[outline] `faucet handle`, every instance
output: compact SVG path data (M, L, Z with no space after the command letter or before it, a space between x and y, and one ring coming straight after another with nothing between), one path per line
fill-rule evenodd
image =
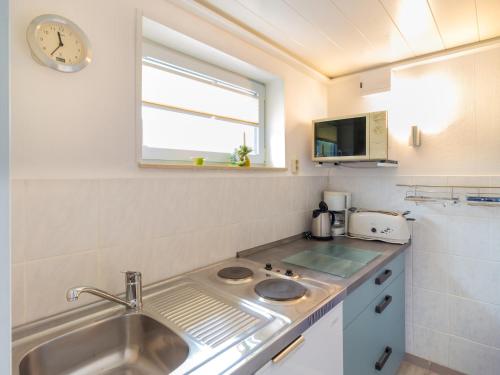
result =
M125 278L127 283L135 283L141 280L142 276L141 272L137 271L121 271L121 273L125 274Z
M142 276L141 272L135 271L126 271L125 274L126 299L130 303L135 306L135 308L139 310L142 309Z

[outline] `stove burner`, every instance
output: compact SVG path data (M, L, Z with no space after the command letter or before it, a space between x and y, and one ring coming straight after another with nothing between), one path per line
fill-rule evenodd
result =
M248 268L244 267L228 267L220 270L219 270L217 274L220 278L232 280L241 280L249 278L253 276L253 271Z
M255 292L260 296L267 299L278 301L289 301L298 299L302 297L306 294L307 290L304 286L297 282L292 280L272 278L273 279L267 279L258 283L255 287Z

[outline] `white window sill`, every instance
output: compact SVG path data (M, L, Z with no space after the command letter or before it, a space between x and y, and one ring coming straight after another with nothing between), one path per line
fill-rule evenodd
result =
M245 167L235 166L230 164L224 163L206 163L201 166L192 164L191 162L183 162L179 161L171 162L166 161L146 160L142 160L138 162L140 168L174 169L208 170L224 170L247 171L287 171L289 168L281 167L277 167L262 165L252 165L249 167Z

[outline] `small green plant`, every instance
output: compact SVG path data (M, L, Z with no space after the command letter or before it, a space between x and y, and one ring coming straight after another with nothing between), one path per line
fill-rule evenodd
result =
M233 153L231 154L230 159L231 164L240 166L241 167L246 166L250 166L250 160L248 155L253 151L252 148L248 147L246 144L245 134L243 134L243 145L242 145L235 149Z

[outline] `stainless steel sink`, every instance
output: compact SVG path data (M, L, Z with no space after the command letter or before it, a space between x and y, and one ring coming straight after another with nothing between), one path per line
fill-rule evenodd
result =
M132 313L107 319L68 333L38 346L26 354L21 361L19 367L19 375L25 375L100 374L153 375L170 373L182 364L187 358L189 354L189 348L186 342L170 329L148 316L140 313Z

